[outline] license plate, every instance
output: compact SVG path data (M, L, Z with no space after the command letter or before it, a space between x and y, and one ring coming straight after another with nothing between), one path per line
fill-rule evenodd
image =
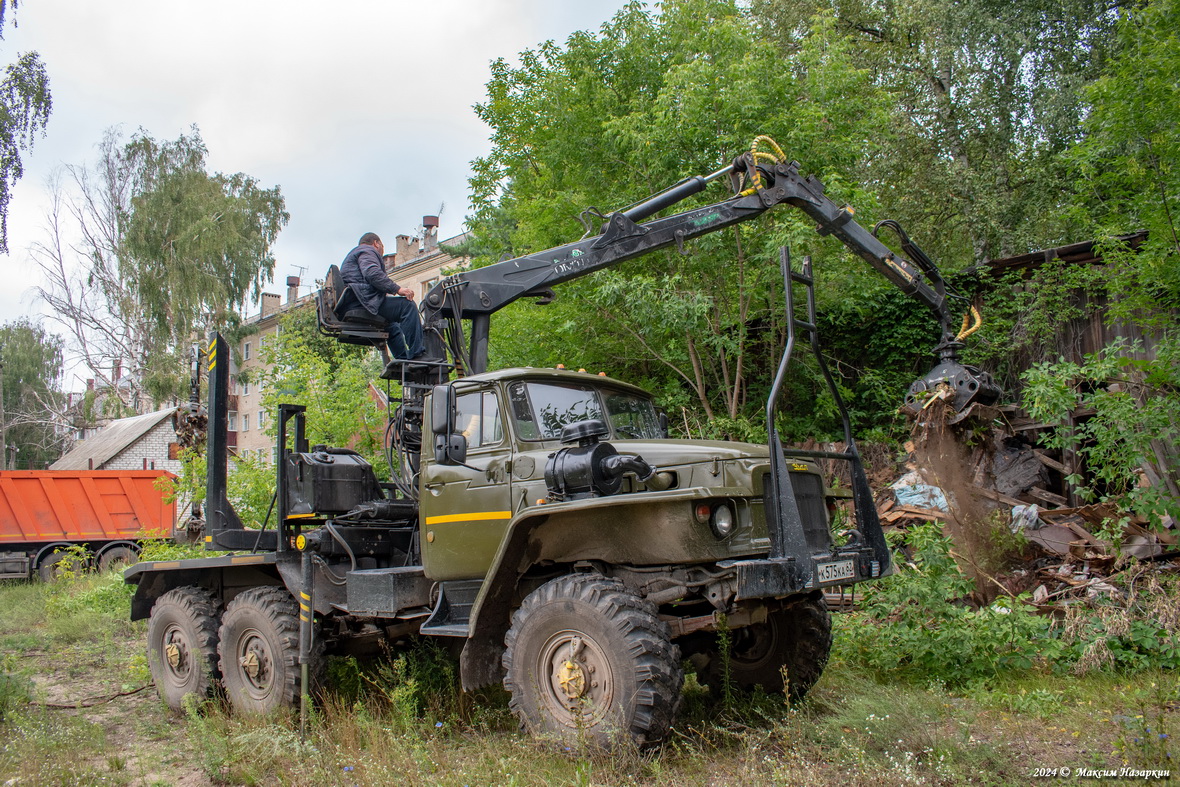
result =
M820 583L825 583L832 582L843 579L851 579L856 578L855 561L850 560L820 564L817 566L818 578Z

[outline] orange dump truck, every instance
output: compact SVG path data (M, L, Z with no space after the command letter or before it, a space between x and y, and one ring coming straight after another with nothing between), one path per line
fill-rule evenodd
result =
M176 514L176 502L166 502L156 482L162 476L175 477L160 471L48 471L0 471L0 578L32 576L37 571L44 580L53 578L55 564L62 556L54 550L74 545L84 546L94 558L95 565L102 571L120 562L136 562L138 555L137 539L172 537Z

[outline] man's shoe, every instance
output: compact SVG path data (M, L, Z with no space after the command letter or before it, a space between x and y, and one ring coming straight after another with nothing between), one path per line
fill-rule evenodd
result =
M443 362L442 360L428 355L427 351L424 350L408 361L408 363L430 365L434 365Z

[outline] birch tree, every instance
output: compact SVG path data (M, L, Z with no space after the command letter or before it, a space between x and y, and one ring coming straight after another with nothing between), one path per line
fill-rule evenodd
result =
M37 137L43 135L52 107L52 101L48 77L43 63L36 52L27 52L19 55L16 61L6 67L0 85L0 252L7 253L7 219L11 188L23 174L22 151L28 151ZM12 21L18 0L0 0L0 38L6 21Z
M236 310L256 299L274 271L273 243L288 218L278 187L264 188L248 175L207 172L205 146L196 129L174 141L158 142L141 130L125 143L117 129L106 132L94 164L68 166L53 186L45 239L31 250L46 280L37 290L71 340L72 348L117 408L138 412L174 397L183 387L187 349L195 335L236 321Z

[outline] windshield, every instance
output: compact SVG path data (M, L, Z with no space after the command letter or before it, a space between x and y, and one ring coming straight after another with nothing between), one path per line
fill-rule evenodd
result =
M603 390L583 385L533 382L516 382L509 387L509 395L518 434L523 440L540 440L559 439L563 426L589 419L597 419L609 422L615 437L627 439L658 439L663 437L655 409L650 399L619 391Z

